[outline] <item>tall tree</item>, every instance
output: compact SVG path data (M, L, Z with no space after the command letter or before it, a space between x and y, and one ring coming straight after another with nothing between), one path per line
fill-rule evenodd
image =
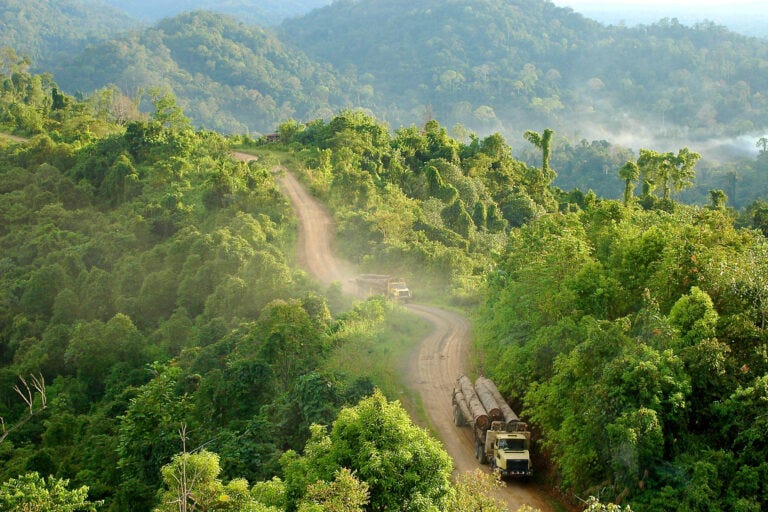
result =
M624 205L627 206L631 200L634 187L634 182L640 177L640 170L638 166L635 162L629 161L624 164L619 171L620 178L625 180L624 199Z
M700 153L692 152L687 148L683 148L678 151L677 155L668 157L670 173L669 175L670 187L673 192L677 193L684 189L692 186L695 175L694 167L701 157ZM664 199L670 199L667 194Z
M549 166L551 141L553 134L553 130L547 128L540 134L531 130L525 132L524 137L537 148L541 150L542 154L542 173L546 176L550 176L550 171Z
M710 203L709 207L714 210L724 210L726 206L728 199L727 195L723 190L719 189L714 189L709 191L709 195Z

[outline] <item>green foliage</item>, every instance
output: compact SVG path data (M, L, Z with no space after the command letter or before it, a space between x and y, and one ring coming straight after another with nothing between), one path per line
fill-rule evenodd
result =
M480 510L490 512L505 512L508 508L491 495L502 485L497 475L484 473L480 468L476 470L462 474L457 479L453 492L450 496L444 510L448 512L463 512L471 510Z
M69 481L55 478L51 476L45 479L36 473L26 473L18 478L14 478L0 484L0 507L4 510L10 512L78 512L95 511L101 503L88 501L88 487L84 486L73 490L68 489Z
M350 468L362 484L367 484L370 494L370 508L432 510L441 507L447 496L452 463L447 454L424 430L412 424L399 402L390 402L378 391L371 397L364 399L356 406L343 409L333 424L329 434L323 427L314 427L303 456L289 453L282 459L290 500L300 501L308 485L318 480L331 481L340 468Z
M204 450L194 453L183 452L174 456L170 463L162 467L161 472L165 488L159 495L160 506L154 509L157 512L185 510L192 511L198 510L205 511L233 510L246 512L259 512L268 510L251 496L247 480L235 479L225 484L219 478L221 470L218 455Z
M737 35L711 23L689 27L669 18L643 27L603 26L576 13L547 2L533 2L524 9L513 3L486 0L470 5L431 1L404 10L400 4L372 1L352 10L344 2L283 23L280 34L315 59L333 64L337 70L354 69L376 87L377 96L366 105L395 126L418 122L425 112L450 126L457 122L483 134L503 128L508 133L522 125L548 125L560 132L598 124L614 135L634 129L627 126L627 120L651 127L663 138L683 133L697 136L761 125L760 113L750 110L759 104L764 110L766 102L759 93L765 82L752 72L757 61L765 63L766 49L762 41ZM611 170L611 174L628 159L624 158Z
M321 511L334 512L363 512L369 499L368 484L360 481L347 468L341 468L335 475L333 482L328 483L321 480L307 487L307 495L305 501L298 508L299 512Z
M66 90L94 91L113 85L123 92L130 94L155 88L172 91L195 125L230 133L271 132L288 118L310 119L325 116L356 98L358 86L354 77L335 76L330 66L313 61L263 28L245 25L233 17L202 11L197 11L162 20L153 27L122 34L108 41L98 43L78 53L71 53L65 64L55 66L55 74Z
M473 291L462 288L487 268L489 254L500 251L503 240L502 233L509 224L518 225L557 206L546 180L539 179L542 174L513 159L504 138L496 134L481 140L474 138L467 146L452 138L435 120L427 122L422 130L413 127L397 129L393 139L384 127L372 118L359 112L345 111L327 123L321 120L291 127L294 148L307 166L306 176L313 188L322 192L337 217L341 253L377 272L386 272L404 277L418 289L453 289L456 295L471 296Z
M479 331L488 371L509 395L520 398L531 421L543 430L542 447L555 462L562 485L580 493L601 485L609 499L626 500L639 508L666 510L735 510L760 504L763 484L731 486L723 482L735 471L758 476L766 446L755 437L763 426L763 407L745 396L760 395L760 378L765 372L761 277L765 269L762 256L765 241L754 232L737 230L726 211L674 205L674 212L646 211L614 202L587 198L578 213L548 214L512 232L495 272L488 276L486 301L479 315Z
M331 423L339 408L370 393L370 381L320 370L331 346L329 332L344 332L313 284L290 266L286 254L293 245L290 213L269 169L260 162L233 162L227 140L217 134L190 130L172 97L158 94L155 120L129 120L104 137L94 133L72 142L42 133L27 142L0 145L0 267L0 383L10 391L18 374L42 372L48 384L48 408L15 432L13 444L4 443L1 481L32 470L88 485L109 510L152 509L162 484L160 471L180 450L179 428L186 423L190 445L204 444L219 454L223 492L232 498L227 507L250 502L249 491L238 478L269 479L279 472L278 458L285 449L302 447L312 422ZM35 102L64 102L52 114L51 127L66 126L76 115L91 123L92 115L109 116L73 98L34 93ZM23 406L10 398L0 404L0 417L21 418ZM19 84L46 84L44 77L33 80L16 68ZM252 504L251 509L262 511L279 504ZM332 343L339 349L350 339L339 336Z

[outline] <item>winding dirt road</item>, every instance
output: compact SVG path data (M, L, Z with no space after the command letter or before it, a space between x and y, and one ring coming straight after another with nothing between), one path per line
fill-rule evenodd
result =
M470 429L454 427L451 403L451 393L454 382L460 373L465 372L464 362L468 360L471 336L469 320L459 314L426 305L409 304L408 309L434 325L434 331L421 342L409 366L408 385L419 397L430 427L439 437L454 460L456 472L463 473L481 467L488 472L488 467L479 465L474 457L474 446ZM355 293L350 281L354 274L354 266L335 257L332 250L333 223L326 209L310 195L292 174L287 171L278 177L278 184L293 206L299 221L297 256L299 263L322 283L328 285L334 282L340 282L347 293ZM541 497L532 484L514 481L509 483L500 490L498 498L506 502L511 511L515 511L523 505L528 505L546 512L553 510L547 501ZM236 152L235 157L250 161L256 157Z

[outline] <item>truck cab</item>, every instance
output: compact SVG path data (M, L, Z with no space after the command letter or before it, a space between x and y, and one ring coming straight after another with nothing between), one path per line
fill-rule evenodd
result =
M391 279L388 283L388 294L393 300L402 301L409 301L412 297L411 293L404 280L400 279Z
M527 432L500 432L495 437L493 444L492 456L491 463L493 470L498 471L502 477L509 477L530 476L532 472L529 449L530 449L530 439Z

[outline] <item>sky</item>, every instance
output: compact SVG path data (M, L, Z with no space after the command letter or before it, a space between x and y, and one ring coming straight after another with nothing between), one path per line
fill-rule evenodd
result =
M553 0L554 4L563 7L568 7L586 16L605 23L624 23L631 26L640 23L651 23L663 18L678 18L681 23L690 25L705 20L712 21L736 31L755 36L768 37L768 0L731 0L727 2L718 0Z

